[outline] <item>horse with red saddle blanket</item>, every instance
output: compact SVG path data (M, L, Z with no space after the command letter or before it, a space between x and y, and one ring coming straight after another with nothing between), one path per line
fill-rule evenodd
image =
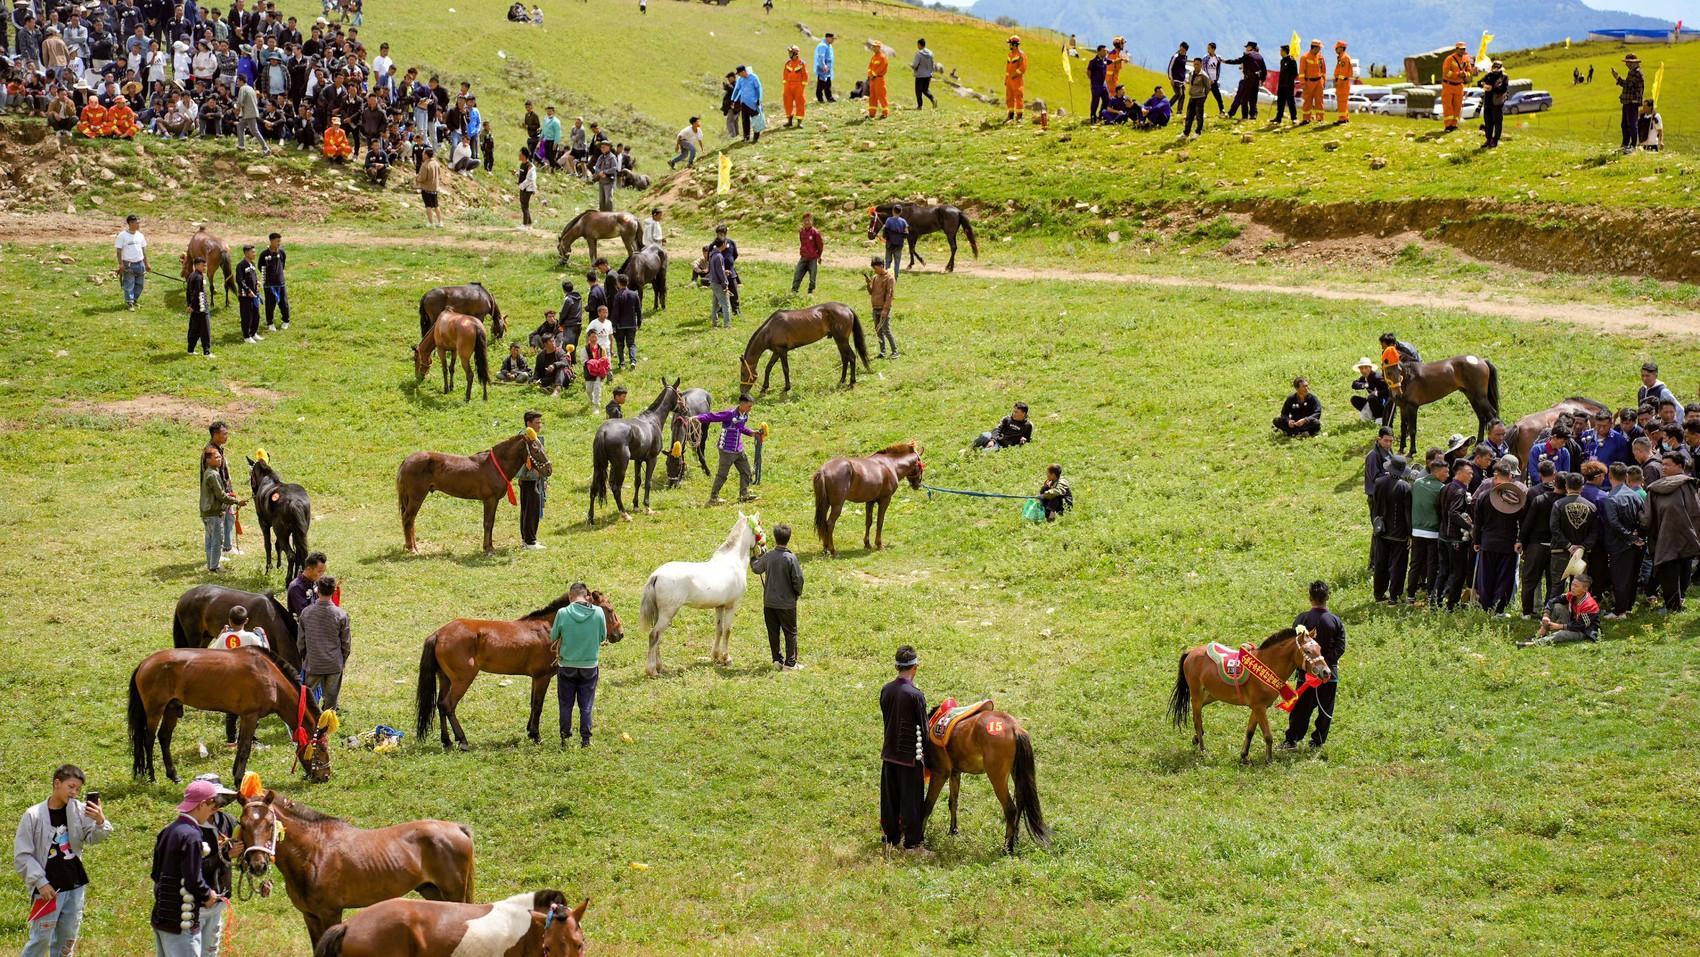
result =
M950 834L957 835L958 789L961 774L986 774L1003 809L1005 824L1005 852L1014 855L1019 828L1024 821L1030 836L1044 848L1050 845L1050 830L1044 820L1037 787L1034 754L1029 735L1011 714L995 710L991 699L960 707L948 697L929 717L927 747L931 777L925 804L925 816L929 817L944 786L949 783ZM1011 792L1010 781L1013 775L1015 788Z
M1193 744L1200 752L1204 752L1202 708L1213 700L1247 707L1251 710L1240 761L1248 761L1253 734L1260 728L1266 745L1266 764L1273 759L1273 740L1266 709L1280 697L1282 710L1288 710L1301 692L1288 687L1284 677L1302 668L1307 673L1306 686L1328 681L1333 676L1316 639L1307 630L1290 628L1274 633L1254 649L1249 643L1236 649L1217 643L1195 647L1182 653L1169 709L1176 728L1183 726L1189 707L1195 730Z

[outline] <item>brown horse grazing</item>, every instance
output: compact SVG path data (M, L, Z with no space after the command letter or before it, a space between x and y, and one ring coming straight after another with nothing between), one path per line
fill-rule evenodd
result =
M1542 432L1549 430L1564 416L1591 420L1594 415L1601 412L1610 413L1610 408L1604 404L1584 397L1570 397L1545 410L1527 415L1517 420L1507 436L1507 445L1525 471L1529 465L1531 449Z
M480 320L445 308L437 317L432 327L412 350L417 382L422 382L430 367L433 351L440 353L445 395L452 391L454 375L454 362L458 359L465 372L465 401L469 402L473 381L474 361L483 391L483 400L488 401L488 342L485 327Z
M842 302L826 302L804 309L775 311L752 333L740 362L740 382L746 388L754 387L757 377L757 366L764 352L772 351L762 381L761 392L765 393L770 385L771 371L775 362L782 363L785 392L791 389L787 352L830 336L837 344L841 362L841 387L847 381L852 388L856 382L856 360L859 355L864 368L870 368L863 330L858 317L852 308Z
M225 241L211 234L204 225L199 227L189 242L186 252L180 256L181 277L186 281L192 271L192 263L197 257L206 259L207 275L212 276L222 270L226 305L228 306L230 293L234 285L231 257L228 245ZM209 305L214 298L209 294Z
M328 929L314 948L314 957L580 957L584 952L583 919L589 900L570 910L562 891L551 889L518 894L493 904L470 904L396 898L383 901Z
M1014 855L1020 826L1024 820L1030 837L1042 847L1050 845L1050 831L1043 818L1036 782L1036 766L1030 737L1014 717L1005 712L992 710L988 709L963 717L954 724L942 748L930 733L926 745L932 757L932 777L926 799L924 816L929 817L945 784L949 784L950 835L957 835L958 789L961 774L986 774L1005 814L1005 852ZM946 708L942 704L930 720L936 720ZM1012 775L1015 785L1013 795L1009 787Z
M320 713L310 694L303 699L300 673L266 649L251 646L235 649L167 649L148 656L133 672L129 689L128 730L133 753L133 776L155 781L153 746L156 735L168 780L179 781L171 750L171 740L185 707L233 714L239 719L238 738L232 780L241 781L260 718L275 713L289 728L295 740L297 755L312 782L324 782L331 776L326 730L320 727Z
M893 203L876 206L869 210L870 218L868 236L870 240L878 237L887 219L899 213L908 224L907 239L910 267L917 263L926 264L915 252L916 241L919 236L935 232L944 232L950 249L950 257L945 269L948 273L953 271L957 248L957 233L959 228L965 233L976 259L978 254L976 238L967 214L954 205L930 205L911 203Z
M606 212L595 210L587 210L577 215L562 231L558 239L557 246L561 264L567 263L573 243L582 238L587 242L589 257L593 262L596 258L597 241L617 238L622 241L628 256L638 254L640 247L641 227L635 216L626 212Z
M427 496L434 491L458 498L480 500L484 503L483 548L487 554L493 553L493 527L498 506L504 495L512 496L511 477L529 457L535 462L548 462L540 443L529 442L523 432L498 443L489 450L469 457L431 451L414 452L404 460L397 473L397 491L407 552L417 552L415 520Z
M457 286L440 286L432 289L422 296L419 305L421 338L427 335L433 323L441 312L447 309L469 316L490 319L490 331L496 341L503 340L506 330L505 320L493 296L481 283L474 282Z
M1217 701L1249 707L1251 711L1241 755L1241 762L1248 762L1253 733L1260 728L1266 745L1266 763L1272 760L1274 744L1266 710L1280 696L1277 691L1263 683L1242 664L1244 655L1252 652L1248 644L1237 651L1215 643L1186 650L1180 657L1176 684L1170 700L1170 715L1177 728L1183 726L1189 706L1195 731L1193 743L1200 752L1204 752L1202 708L1208 703ZM1294 629L1288 628L1271 635L1255 651L1256 656L1280 682L1300 668L1324 682L1333 675L1317 642L1307 634L1302 636ZM1217 664L1216 657L1224 657L1233 664ZM1238 681L1223 677L1231 669Z
M439 716L442 748L450 750L450 725L462 751L468 750L468 742L457 716L457 706L479 673L529 676L532 682L527 737L534 742L540 741L541 710L551 679L556 675L559 645L549 639L556 613L571 603L570 595L563 595L548 605L513 621L457 618L437 630L423 642L416 696L416 736L422 741L428 733L434 716ZM591 591L589 603L605 611L609 643L623 639L623 627L609 600L599 591Z
M1497 369L1492 363L1473 355L1461 355L1434 362L1419 363L1404 362L1384 367L1383 372L1400 415L1399 451L1404 451L1408 440L1410 454L1415 455L1417 448L1417 409L1459 391L1465 394L1478 418L1477 442L1481 440L1490 421L1497 417L1500 400Z
M902 479L907 479L913 489L921 488L924 465L921 446L913 440L895 444L873 455L858 458L838 457L830 460L814 473L815 527L827 554L837 556L832 535L845 502L867 502L865 514L864 548L883 549L883 522L888 506ZM874 509L877 502L879 519L875 527ZM874 536L871 547L869 541L870 528Z
M203 584L188 589L178 600L173 616L173 646L179 648L205 648L221 633L227 624L229 611L233 606L242 605L249 614L249 630L262 629L273 650L285 661L298 670L303 667L303 653L298 644L296 619L272 592L257 594L213 584Z
M420 820L373 830L361 829L269 790L244 803L232 852L239 855L240 869L245 878L263 878L274 861L283 877L290 900L304 918L312 944L317 945L327 930L339 923L344 909L366 907L414 892L430 900L471 902L474 894L474 849L469 826L438 820Z
M649 246L629 256L617 271L628 278L629 288L638 291L640 298L645 285L652 286L653 310L665 310L668 260L666 251L658 246Z

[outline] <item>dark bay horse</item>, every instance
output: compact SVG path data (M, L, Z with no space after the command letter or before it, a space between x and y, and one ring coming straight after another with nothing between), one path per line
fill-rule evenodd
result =
M311 781L324 782L331 776L326 730L321 725L321 713L309 694L303 699L300 673L273 653L257 646L234 649L169 648L150 655L133 671L129 690L128 731L133 754L133 776L155 781L153 747L156 736L168 780L179 781L170 745L174 730L186 707L237 715L239 736L231 780L241 781L260 718L275 713L289 728L296 743L296 753Z
M1170 716L1177 728L1183 727L1189 707L1195 731L1193 744L1202 754L1204 750L1202 708L1214 700L1244 706L1251 710L1241 755L1241 762L1248 761L1253 734L1260 728L1266 745L1266 764L1273 759L1273 740L1267 714L1268 707L1277 700L1280 694L1249 673L1243 673L1239 685L1225 681L1203 645L1182 652L1179 662L1177 679L1169 706ZM1254 652L1280 681L1302 667L1306 673L1325 681L1332 675L1316 641L1289 628L1270 635ZM1243 656L1249 649L1249 644L1238 653Z
M181 277L186 281L191 273L193 260L198 257L206 259L207 273L210 277L222 271L226 307L229 303L230 292L234 288L233 269L229 247L225 241L211 234L203 224L190 239L185 253L180 256ZM215 301L209 286L209 304Z
M529 442L523 432L497 443L490 449L470 457L431 451L412 452L400 465L396 481L406 550L416 553L415 519L427 496L434 491L458 498L480 500L484 503L483 547L486 554L493 553L493 527L498 506L504 495L513 498L511 478L530 456L535 461L548 461L540 444Z
M179 648L206 648L226 626L230 608L241 604L249 614L249 629L262 628L277 655L298 670L303 667L303 653L299 646L296 620L273 593L257 594L213 584L203 584L188 589L178 600L173 617L173 646Z
M497 342L504 338L506 330L505 320L494 297L481 283L475 282L457 286L439 286L428 291L420 300L419 307L421 338L425 336L440 313L446 309L477 318L489 318L491 335Z
M833 533L845 502L866 503L864 538L864 548L883 549L883 520L892 497L903 479L907 479L912 488L920 489L924 467L921 445L911 440L895 444L875 454L859 458L839 457L831 459L815 472L812 479L815 505L814 524L826 553L836 556ZM876 529L874 513L876 503L878 507L878 521ZM873 541L870 547L869 532L873 529Z
M1610 413L1610 408L1604 404L1584 397L1570 397L1545 410L1527 415L1517 420L1510 430L1507 439L1507 444L1522 466L1527 469L1533 444L1542 433L1549 430L1564 416L1591 421L1594 415L1601 412Z
M304 568L309 549L308 537L311 521L311 510L308 494L300 484L284 483L266 459L248 459L252 499L261 528L266 552L266 572L272 569L272 537L275 529L277 536L278 566L286 569L285 582L291 580Z
M325 931L314 950L314 957L582 957L585 941L582 924L589 900L569 909L562 891L549 889L518 894L490 905L396 898L379 902Z
M679 408L672 418L672 430L667 451L666 473L668 488L675 488L682 485L688 469L685 453L687 449L693 452L705 476L710 475L705 456L708 430L694 419L695 415L708 413L712 406L712 397L706 389L694 388L680 392Z
M740 361L739 379L744 388L752 388L757 380L757 368L763 353L773 351L762 378L761 392L765 393L770 385L771 371L775 362L782 363L785 392L791 389L787 352L831 336L838 347L841 365L840 385L856 383L856 360L859 355L864 368L870 368L863 330L855 311L844 303L833 301L802 309L774 311L752 334Z
M932 759L932 777L927 793L924 816L929 817L945 784L949 784L950 835L957 835L958 789L961 774L986 774L1003 810L1005 823L1005 852L1014 855L1018 833L1023 820L1032 839L1043 847L1050 845L1050 831L1043 817L1036 781L1036 766L1030 737L1013 715L997 710L985 710L960 718L952 728L946 745L941 749L928 734L927 747ZM1015 787L1012 795L1009 784L1013 776Z
M622 242L629 257L638 253L640 248L641 227L635 216L626 212L604 212L596 210L587 210L579 214L564 227L558 239L557 247L561 264L565 264L568 260L572 245L579 239L584 239L588 246L590 260L595 261L597 241L619 238Z
M868 239L874 239L878 237L887 219L895 213L900 214L908 224L907 239L910 267L917 263L926 264L915 252L916 241L920 236L935 232L944 232L950 249L950 257L945 268L947 272L953 271L957 250L957 233L959 229L964 232L976 259L978 254L976 238L969 217L959 208L953 205L930 205L911 203L890 203L870 208Z
M665 310L668 260L665 250L658 246L649 246L629 256L619 269L619 273L627 277L629 287L641 294L646 285L652 286L653 310Z
M451 725L461 750L467 750L468 742L457 716L458 705L479 673L528 676L532 683L527 736L534 742L541 740L540 727L541 711L550 682L556 674L559 647L549 639L556 613L570 604L570 596L564 594L553 602L513 621L458 618L444 625L424 641L421 654L416 699L416 736L422 741L428 733L434 717L440 717L442 747L449 750ZM623 639L623 627L609 600L599 591L590 592L590 603L604 610L610 643Z
M650 513L650 490L655 464L663 449L663 425L679 408L678 378L671 385L662 378L662 389L652 404L637 416L604 420L598 427L593 440L593 476L590 488L587 524L594 524L594 511L598 500L605 502L611 487L620 516L629 521L630 517L623 503L622 490L628 463L634 464L633 508L637 508L640 492L645 512Z
M1410 454L1417 453L1417 409L1459 391L1466 395L1478 419L1477 442L1481 440L1490 421L1497 417L1500 401L1498 373L1493 363L1473 355L1459 355L1441 361L1420 363L1402 362L1384 367L1383 372L1400 415L1399 451L1404 451L1408 441Z
M475 318L446 308L439 313L431 327L412 351L417 382L422 382L430 368L433 351L440 353L445 395L453 391L454 363L458 360L465 372L465 401L470 402L475 361L478 379L483 389L483 400L488 401L489 366L487 334L483 323Z
M264 877L274 860L283 877L290 900L303 917L314 945L338 922L344 909L366 907L414 892L430 900L470 902L474 894L474 851L470 827L441 820L421 820L373 830L359 828L269 790L245 802L238 822L235 851L240 853L240 870L250 877Z

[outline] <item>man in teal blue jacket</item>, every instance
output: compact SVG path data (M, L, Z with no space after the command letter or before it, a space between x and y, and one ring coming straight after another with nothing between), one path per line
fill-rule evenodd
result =
M579 708L581 747L588 747L591 739L595 693L599 677L599 656L601 644L607 635L605 616L601 609L590 604L587 585L577 581L569 589L570 604L557 612L551 631L551 642L559 646L557 679L560 737L564 747L569 738L572 710L575 700Z

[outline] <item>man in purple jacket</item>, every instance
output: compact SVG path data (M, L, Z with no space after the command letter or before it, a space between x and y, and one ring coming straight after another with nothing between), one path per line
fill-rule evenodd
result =
M755 400L746 392L741 394L737 407L723 411L695 415L696 421L704 423L721 422L722 430L718 445L719 459L717 472L707 505L722 504L719 495L731 469L735 467L740 475L740 502L754 501L755 497L748 491L753 476L743 443L743 436L759 434L748 427L747 422Z

